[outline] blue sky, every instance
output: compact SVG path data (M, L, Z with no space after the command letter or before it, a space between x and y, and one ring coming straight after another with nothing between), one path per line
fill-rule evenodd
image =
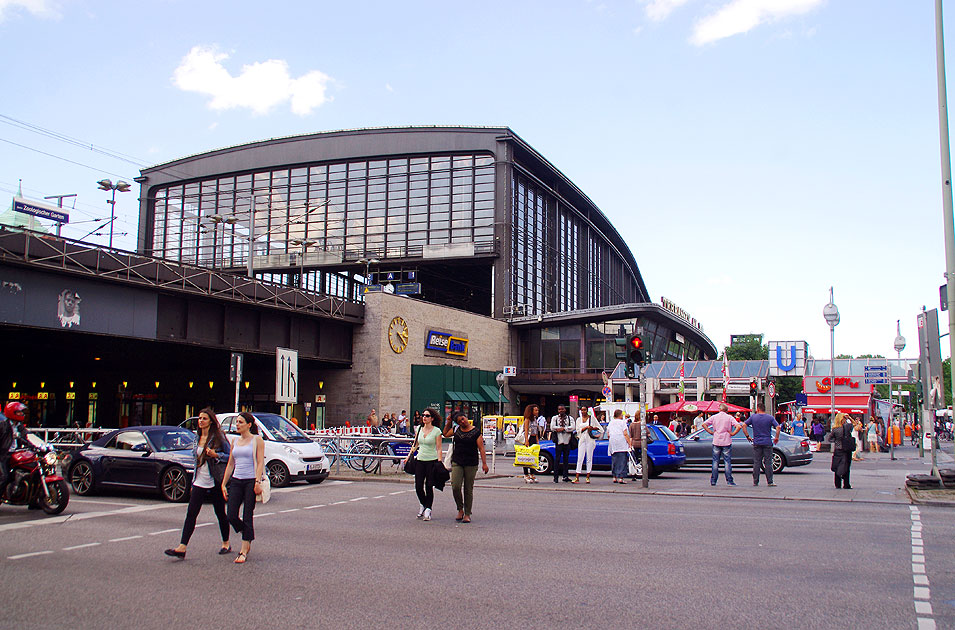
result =
M0 74L6 95L0 116L0 196L12 196L21 178L26 197L78 193L66 236L79 237L96 227L87 220L109 216L106 195L94 183L103 177L133 181L139 167L104 153L125 155L134 163L153 164L215 148L278 136L347 128L423 124L507 125L565 173L606 213L630 245L654 301L664 295L697 318L719 348L735 333L762 332L771 340L808 340L813 356L829 357L829 339L822 313L831 285L843 319L836 331L836 353L895 355L892 345L900 318L908 356L916 355L916 315L923 305L937 307L944 262L934 35L934 3L930 0L561 0L458 2L327 2L0 0L0 31L5 59ZM117 245L135 248L139 186L117 198ZM14 120L70 137L74 144L29 130ZM951 8L946 27L955 38Z

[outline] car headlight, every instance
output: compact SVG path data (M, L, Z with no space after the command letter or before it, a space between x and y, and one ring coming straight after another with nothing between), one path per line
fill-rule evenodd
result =
M289 454L295 456L301 456L301 452L296 449L293 448L285 445L284 450Z

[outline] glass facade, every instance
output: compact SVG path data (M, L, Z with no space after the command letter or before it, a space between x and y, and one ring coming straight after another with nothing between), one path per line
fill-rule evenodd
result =
M246 265L251 235L256 257L301 253L301 241L310 241L307 252L323 251L349 254L346 259L420 256L424 245L494 242L494 159L488 155L467 154L324 163L210 178L197 182L171 185L154 189L152 255L198 265L236 268ZM336 280L326 282L331 293Z
M605 237L591 226L577 209L569 206L549 190L516 169L513 179L512 228L512 266L510 298L513 310L529 315L561 312L646 301L636 280L637 270L631 270Z
M634 319L570 325L521 331L521 372L596 373L613 370L617 364L615 338L627 336L634 331ZM674 340L675 332L663 324L641 317L637 322L637 330L654 361L671 361L680 359L684 346ZM704 353L700 347L691 343L686 343L686 357L688 361L695 361Z

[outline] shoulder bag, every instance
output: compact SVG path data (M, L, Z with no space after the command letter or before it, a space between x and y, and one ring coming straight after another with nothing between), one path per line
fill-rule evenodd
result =
M410 448L408 458L404 466L404 472L410 475L414 475L416 469L417 461L415 453L415 448L417 445L421 429L420 425Z
M449 444L447 452L443 460L443 465L449 472L452 468L452 456L454 448L453 437L452 442Z
M271 492L271 486L269 477L267 471L264 471L260 484L261 493L256 496L256 501L265 504L270 500Z

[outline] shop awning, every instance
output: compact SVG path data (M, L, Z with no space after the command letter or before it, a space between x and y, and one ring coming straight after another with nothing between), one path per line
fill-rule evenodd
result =
M866 394L862 395L853 395L837 394L835 397L835 411L844 413L863 414L868 412L870 396ZM814 413L830 413L831 399L829 395L821 394L809 394L807 397L807 406L803 408L803 412Z
M499 390L489 385L481 385L482 390L487 401L488 402L496 403L501 402L505 404L509 404L509 401L506 396L501 395Z
M460 402L486 402L483 396L470 392L451 390L446 390L446 400Z

